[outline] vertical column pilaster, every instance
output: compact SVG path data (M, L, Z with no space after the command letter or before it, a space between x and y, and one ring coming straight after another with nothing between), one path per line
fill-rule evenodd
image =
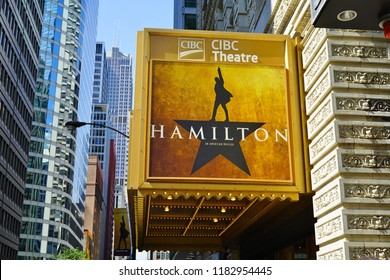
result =
M351 32L313 28L302 41L303 49L304 84L306 95L306 108L311 170L312 188L315 192L313 199L314 214L317 219L315 226L316 243L319 247L317 259L390 259L390 62L390 46L379 32Z

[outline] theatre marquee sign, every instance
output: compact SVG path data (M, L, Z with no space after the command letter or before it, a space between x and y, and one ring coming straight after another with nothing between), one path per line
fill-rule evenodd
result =
M145 182L189 182L288 186L296 186L303 183L303 170L302 131L300 119L299 98L295 45L294 41L285 36L218 32L173 31L153 29L147 29L138 36L143 40L142 56L137 56L137 73L143 77L143 82L137 79L135 111L140 110L140 118L147 120L145 127L145 162L141 157L141 164L145 165ZM131 132L136 134L136 124Z

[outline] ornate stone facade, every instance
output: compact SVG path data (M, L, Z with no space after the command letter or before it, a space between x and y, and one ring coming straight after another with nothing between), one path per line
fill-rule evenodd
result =
M390 116L390 66L388 62L390 51L390 45L375 32L320 29L316 29L311 26L302 39L302 63L304 68L305 110L307 114L307 126L308 138L311 142L309 148L312 190L316 192L313 198L314 215L318 220L315 226L316 232L316 243L320 246L316 257L321 260L361 259L390 259L390 182L389 178L390 168L390 127L388 123Z
M285 34L295 37L300 36L305 99L303 111L306 112L308 146L310 162L311 188L315 194L313 198L314 215L319 220L315 226L316 234L316 243L320 246L316 257L321 260L361 259L390 259L390 123L390 45L380 32L348 30L322 29L314 28L310 22L310 1L302 0L284 0L272 1L266 9L263 1L221 0L224 5L214 4L213 8L222 7L224 16L224 30L244 31ZM246 27L241 28L243 22L247 23Z
M377 184L345 184L345 191L346 197L360 198L369 199L390 199L390 181L389 184L385 185Z
M332 118L333 112L333 106L331 96L329 96L329 97L325 99L311 115L308 120L307 123L308 131L308 135L309 139L313 139L313 138L317 133L321 131L324 125Z
M317 164L316 165L312 170L311 175L312 173L312 188L315 190L319 188L324 183L328 181L339 172L338 161L337 162L338 154L336 153L332 153L326 158L325 158Z
M330 76L328 72L325 72L318 80L317 78L317 82L312 89L306 96L306 111L309 115L316 107L316 106L328 92L330 90L331 84Z
M372 215L363 215L359 216L355 215L350 215L352 216L348 216L348 229L368 229L381 230L385 230L390 229L390 216L376 215L370 216Z
M336 56L347 57L371 58L387 59L388 57L388 51L386 47L365 46L347 45L338 44L334 44L333 46L332 44L332 55Z
M375 248L363 248L359 247L357 248L350 248L350 255L352 260L390 260L390 248L377 247Z
M341 71L335 71L335 81L338 82L352 83L361 84L387 85L389 85L390 83L390 74L385 72L380 73L376 72L351 71L339 72Z
M324 128L320 135L309 145L310 159L310 163L312 164L315 162L333 146L336 142L336 138L335 129L332 123L331 125Z
M340 186L336 185L328 191L314 198L314 209L315 213L317 213L326 208L334 203L339 201L341 197L340 194L338 187Z
M318 255L318 260L342 260L346 259L344 257L343 250L341 249L337 249L339 250L336 250L322 254Z
M389 169L390 167L390 157L389 155L381 154L375 155L367 154L357 155L343 154L342 157L342 161L343 167L364 168L380 168ZM386 172L386 170L383 171Z
M351 126L347 125L342 125L344 126L339 126L339 134L340 138L358 139L381 140L386 140L390 139L390 126L375 126L355 125Z
M337 108L341 110L346 110L350 111L357 110L355 111L377 112L390 112L390 100L373 98L362 97L360 98L339 98L337 101Z
M343 239L334 243L326 245L323 252L319 252L317 259L320 260L346 260L344 259L353 260L390 260L390 248L388 244L377 242L370 243L366 242L348 242L344 239ZM380 245L383 244L383 246Z
M321 225L316 228L316 238L319 240L329 237L337 233L337 232L342 230L342 222L341 217L337 217Z

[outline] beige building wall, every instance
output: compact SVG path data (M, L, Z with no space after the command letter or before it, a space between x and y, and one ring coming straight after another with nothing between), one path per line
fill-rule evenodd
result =
M102 172L99 160L97 156L89 156L88 165L87 181L86 194L85 206L84 227L85 230L89 231L92 237L92 243L91 250L90 254L92 259L96 260L99 259L99 250L100 230L101 232L100 224L102 212L102 197L103 181Z
M222 7L214 16L212 21L207 9L203 9L202 14L208 15L208 20L198 19L198 22L209 22L200 29L259 32L278 34L287 34L301 39L304 99L309 146L311 177L311 186L315 194L313 198L314 215L317 219L315 230L316 243L319 247L316 258L321 260L360 259L390 259L390 56L390 43L381 32L349 30L321 29L312 27L309 0L242 1L238 0L223 0L213 6L213 10Z

